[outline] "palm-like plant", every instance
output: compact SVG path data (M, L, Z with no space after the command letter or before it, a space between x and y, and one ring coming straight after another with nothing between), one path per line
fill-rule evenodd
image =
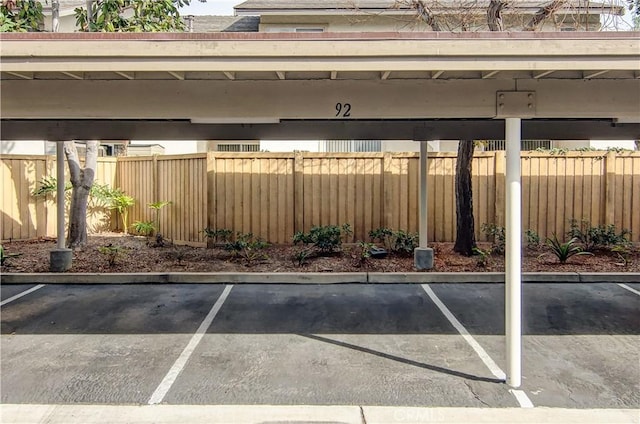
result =
M567 262L567 260L573 256L584 255L592 255L592 253L585 251L579 246L576 245L578 240L575 236L568 241L563 243L558 240L557 235L553 232L553 238L547 238L546 241L547 246L550 248L551 252L558 258L559 262L563 264Z
M148 207L154 210L155 210L155 226L158 233L160 233L160 223L159 218L160 210L166 206L170 205L173 202L169 201L158 201L156 202L150 203L149 202Z

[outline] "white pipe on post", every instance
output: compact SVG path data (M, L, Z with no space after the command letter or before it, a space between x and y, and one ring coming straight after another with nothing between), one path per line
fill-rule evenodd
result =
M428 141L420 141L420 180L419 185L420 189L419 196L419 248L427 248L428 242L428 215L427 211L428 203L427 181L428 159Z
M63 142L57 140L56 145L56 161L57 171L56 175L57 185L57 200L56 204L57 208L57 245L58 249L65 249L65 187Z
M52 12L52 32L59 32L59 0L52 0L51 4Z
M521 118L506 118L506 140L505 144L506 156L506 229L505 252L505 314L507 365L507 384L514 388L521 386L521 327L522 323L521 290L521 171L520 167L521 123Z

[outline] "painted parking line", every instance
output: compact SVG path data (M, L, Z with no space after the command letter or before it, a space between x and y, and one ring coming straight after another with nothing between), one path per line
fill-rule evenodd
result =
M506 373L502 370L459 321L441 300L437 296L428 284L423 284L422 287L426 293L455 328L470 346L477 354L493 375L500 380L506 380ZM510 393L512 393L518 402L521 408L533 408L533 404L524 391L519 390L509 389Z
M3 306L26 295L31 293L45 286L45 284L40 284L38 285L33 287L20 293L9 298L4 300L5 301L0 302L0 306Z
M160 404L185 366L191 356L200 342L227 298L233 286L227 285L217 301L194 334L189 342L183 351L152 395L148 402L149 405Z
M636 290L631 287L627 285L622 283L618 283L617 285L635 294L640 296L640 291Z

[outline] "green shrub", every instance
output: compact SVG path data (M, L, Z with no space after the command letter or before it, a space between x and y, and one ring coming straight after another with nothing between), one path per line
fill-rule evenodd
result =
M349 224L345 224L340 227L335 225L317 226L312 227L309 233L298 232L294 234L293 239L294 244L302 243L306 245L312 245L319 250L322 254L326 254L334 252L340 249L343 237L353 233Z
M1 244L0 247L0 265L5 265L6 260L12 257L15 257L20 256L20 253L7 253L3 246Z
M155 225L154 225L153 221L137 221L132 224L132 228L133 228L135 232L148 238L156 229Z
M574 238L582 244L585 251L592 252L599 249L610 249L616 246L623 246L629 243L628 237L631 233L626 229L622 229L620 233L616 232L616 228L613 224L605 225L592 226L587 220L582 220L579 225L576 219L570 219L570 230L566 233L569 237Z
M491 252L491 249L484 250L478 247L474 247L473 250L473 254L478 256L478 258L477 265L483 268L486 268L489 264Z
M220 229L204 228L203 232L207 238L211 240L214 244L225 243L229 241L233 233L231 229Z
M531 229L527 229L525 234L527 245L528 248L533 249L538 249L540 245L540 237L536 231Z
M503 254L505 250L505 239L506 241L505 227L497 226L493 223L489 224L484 223L481 227L482 232L486 235L488 239L492 242L491 251L496 253Z
M114 246L111 244L99 247L98 249L100 253L106 256L109 266L114 266L118 258L124 255L125 249L118 246Z
M417 233L412 233L402 230L395 231L384 227L383 227L370 231L369 235L372 240L380 242L388 251L403 255L413 254L414 251L418 244L419 237Z
M560 242L557 237L555 233L553 233L553 238L547 238L546 243L550 250L558 259L560 263L564 264L567 260L573 256L584 255L592 255L592 253L583 250L582 247L576 245L577 240L576 238L572 238L568 241L564 243Z
M256 259L266 259L267 255L262 251L268 247L268 243L259 238L257 238L251 233L237 233L236 239L237 240L225 243L225 250L230 251L235 256L243 258L248 264L252 264Z

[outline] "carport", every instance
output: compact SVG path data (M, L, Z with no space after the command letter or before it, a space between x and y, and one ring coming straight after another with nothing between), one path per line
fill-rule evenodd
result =
M521 381L521 277L520 254L521 232L519 147L521 138L571 139L598 138L640 138L640 33L487 33L453 34L427 33L263 34L2 34L2 140L48 139L57 141L77 139L338 139L410 139L421 142L420 243L416 259L429 261L426 227L426 141L441 139L506 139L506 282L507 384L519 388Z

